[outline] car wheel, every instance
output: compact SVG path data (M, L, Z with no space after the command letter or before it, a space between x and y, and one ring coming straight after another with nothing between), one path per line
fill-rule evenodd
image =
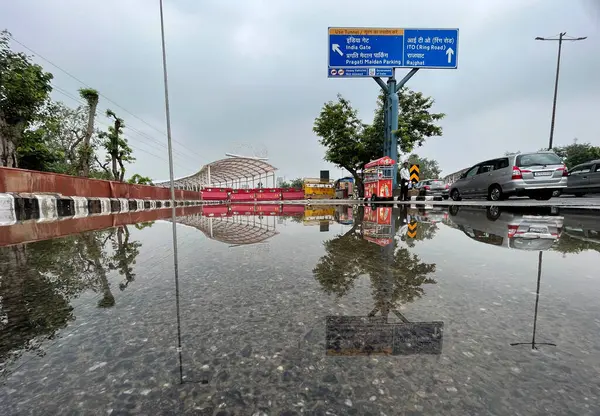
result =
M491 221L495 221L500 217L501 213L500 207L496 206L491 206L486 209L486 217Z
M457 215L459 211L459 207L453 205L449 207L449 211L450 215L455 216Z
M453 189L450 195L451 199L455 201L459 201L461 200L460 191L459 193L458 189Z
M443 195L443 199L446 200L450 199L449 198L449 196L447 195Z
M493 201L499 201L503 199L503 194L502 190L500 186L496 184L494 184L489 188L488 193L488 200Z

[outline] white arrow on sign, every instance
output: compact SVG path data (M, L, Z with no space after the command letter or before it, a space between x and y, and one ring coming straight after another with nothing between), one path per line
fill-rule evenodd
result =
M332 44L332 50L333 52L337 52L340 56L342 56L344 55L340 48L340 45L338 44Z
M448 63L451 63L452 57L452 56L454 53L453 49L452 48L448 48L446 51L446 52L448 59Z

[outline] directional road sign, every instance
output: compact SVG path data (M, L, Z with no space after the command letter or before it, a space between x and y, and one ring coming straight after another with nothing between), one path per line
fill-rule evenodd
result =
M410 166L409 174L410 172L410 181L412 181L414 183L420 182L419 181L420 168L418 164L414 164Z
M329 27L328 32L328 77L358 77L387 76L395 68L437 68L456 69L458 60L458 29L361 28L337 28Z

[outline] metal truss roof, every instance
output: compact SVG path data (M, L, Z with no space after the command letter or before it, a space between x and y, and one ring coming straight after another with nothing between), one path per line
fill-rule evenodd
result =
M262 159L247 157L229 157L215 161L203 166L200 171L190 176L176 179L175 182L181 185L198 185L205 186L209 184L220 184L240 180L251 179L260 176L264 176L274 172L278 169ZM157 182L156 185L161 186L168 186L169 182L166 181L162 182Z

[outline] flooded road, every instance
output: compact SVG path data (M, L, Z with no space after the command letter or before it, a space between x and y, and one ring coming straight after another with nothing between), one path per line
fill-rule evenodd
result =
M589 213L540 209L525 211L465 206L424 210L407 207L302 207L284 217L275 212L258 215L254 207L212 207L178 218L179 279L176 292L172 256L171 223L161 220L43 240L14 225L2 227L4 247L0 247L0 371L2 415L87 414L308 415L549 415L596 415L600 413L600 275L600 218Z

